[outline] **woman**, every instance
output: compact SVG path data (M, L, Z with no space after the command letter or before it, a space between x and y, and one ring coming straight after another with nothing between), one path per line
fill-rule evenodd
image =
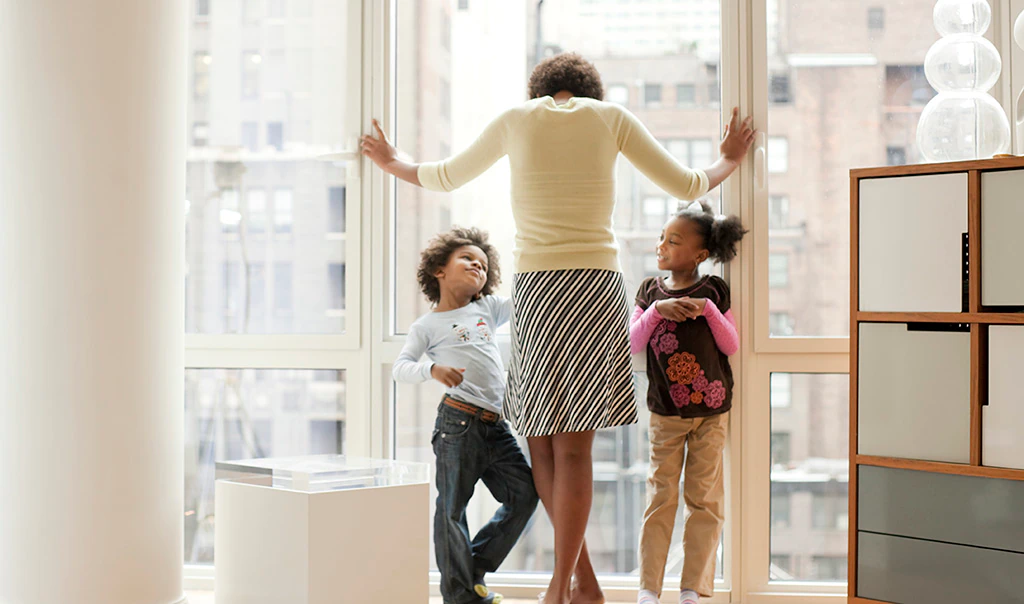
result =
M555 567L547 592L541 596L544 604L590 604L604 601L584 540L593 494L591 449L596 429L628 425L637 421L630 366L628 327L629 310L612 224L615 195L614 167L619 152L658 186L679 199L694 200L725 180L740 164L755 137L749 118L740 123L735 109L720 149L722 157L706 170L692 170L679 165L626 108L603 101L603 85L595 66L575 54L561 54L538 64L529 80L529 101L500 115L466 151L440 162L417 164L403 161L375 120L376 136L363 136L361 150L384 171L410 183L437 191L451 191L473 180L506 154L510 158L512 207L516 226L516 272L513 283L512 352L504 414L529 444L536 488L551 520L555 535Z

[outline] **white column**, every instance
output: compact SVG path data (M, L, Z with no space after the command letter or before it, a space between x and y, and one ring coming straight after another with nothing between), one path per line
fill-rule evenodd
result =
M183 251L187 0L0 0L0 604L166 604L183 601Z

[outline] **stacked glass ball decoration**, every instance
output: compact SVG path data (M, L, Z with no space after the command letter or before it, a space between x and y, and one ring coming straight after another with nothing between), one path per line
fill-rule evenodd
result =
M935 162L978 159L1006 153L1010 146L1010 125L1007 116L997 101L987 93L997 81L1001 71L1001 59L995 46L982 36L991 24L991 9L987 0L938 0L933 11L934 24L942 37L928 51L924 63L926 79L939 92L923 110L918 126L917 140L920 151L926 160Z

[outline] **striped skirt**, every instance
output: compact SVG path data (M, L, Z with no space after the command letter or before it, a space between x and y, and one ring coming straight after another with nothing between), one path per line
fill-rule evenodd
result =
M569 432L587 431L637 423L637 413L632 380L628 330L629 306L621 273L594 269L572 269L516 274L513 283L512 353L503 413L521 436L534 437Z

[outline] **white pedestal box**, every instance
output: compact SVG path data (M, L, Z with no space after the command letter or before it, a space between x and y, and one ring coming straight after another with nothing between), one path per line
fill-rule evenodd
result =
M372 602L428 602L429 585L429 465L331 455L224 462L217 462L215 534L216 604L366 604Z

